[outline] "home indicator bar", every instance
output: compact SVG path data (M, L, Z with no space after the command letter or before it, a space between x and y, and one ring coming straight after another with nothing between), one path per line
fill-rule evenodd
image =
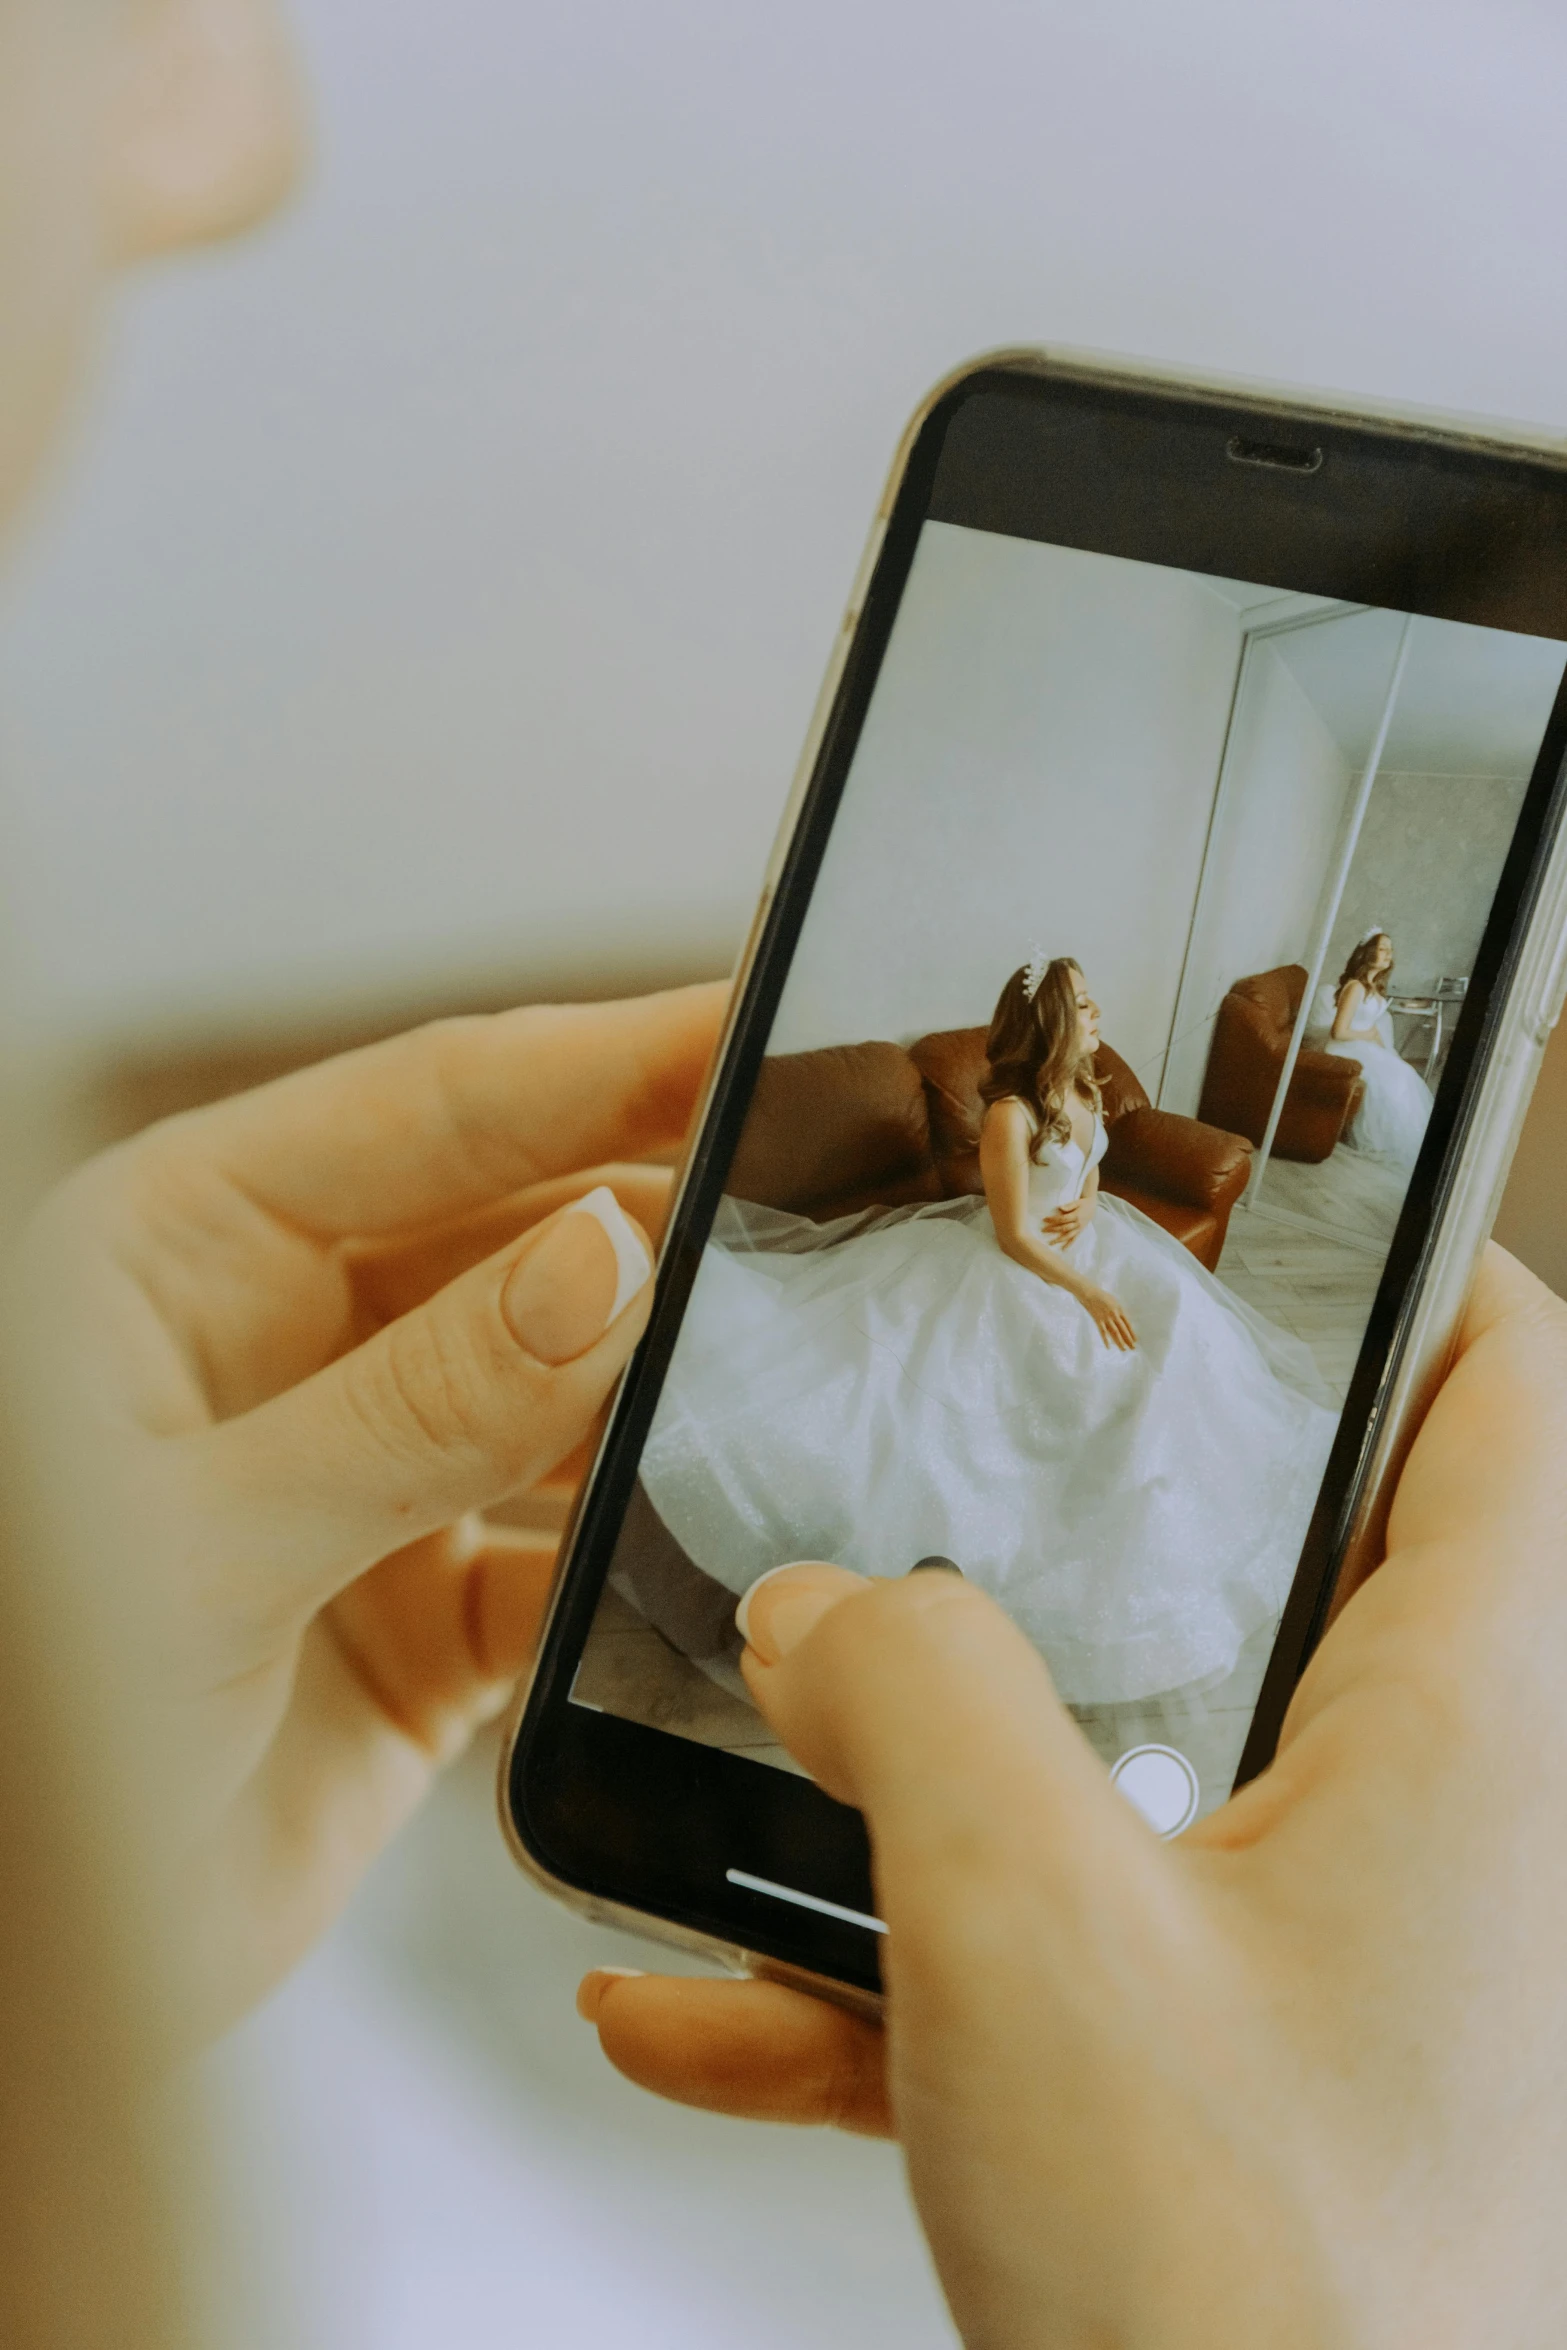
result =
M880 1934L888 1932L885 1923L876 1917L794 1888L789 1887L739 1869L731 1867L724 1872L729 1883Z

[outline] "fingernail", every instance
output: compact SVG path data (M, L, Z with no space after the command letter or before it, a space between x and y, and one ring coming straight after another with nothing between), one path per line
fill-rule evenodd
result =
M630 1967L604 1966L591 1971L579 1985L576 1997L577 2012L582 2019L591 2023L596 2023L605 1993L613 1980L640 1979L645 1970Z
M600 1338L649 1280L653 1265L646 1246L608 1187L602 1185L563 1212L512 1272L502 1295L502 1313L516 1341L539 1361L554 1366L576 1359Z
M602 1229L614 1252L618 1276L608 1320L612 1324L649 1280L653 1269L652 1259L642 1237L626 1215L612 1190L603 1184L572 1205L565 1214L591 1217Z
M735 1623L748 1647L765 1664L776 1664L798 1646L833 1607L866 1587L866 1579L826 1562L789 1562L766 1572L747 1589L736 1610Z

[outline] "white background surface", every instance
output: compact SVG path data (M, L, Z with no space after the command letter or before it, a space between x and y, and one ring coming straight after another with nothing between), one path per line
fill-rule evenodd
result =
M592 1963L668 1964L667 1955L583 1923L531 1891L506 1857L494 1828L491 1750L466 1763L375 1873L354 1915L226 2050L213 2070L231 2125L228 2169L238 2208L234 2350L681 2350L946 2350L955 2341L903 2193L901 2160L893 2148L825 2133L720 2121L655 2102L613 2075L571 2007L577 1978Z
M1005 340L1050 339L1422 402L1566 421L1567 17L1541 0L1184 0L898 0L575 0L301 0L321 116L322 168L293 218L247 251L149 281L125 306L82 469L46 518L0 616L0 740L15 799L4 881L28 919L36 1003L56 1028L86 1038L506 966L542 979L615 962L720 962L739 934L886 462L912 402L958 356ZM944 2334L885 2150L666 2117L610 2084L561 2009L580 1945L521 1890L490 1901L507 1868L478 1799L469 1843L441 1816L405 1856L407 1901L379 1898L252 2030L249 2140L271 2181L275 2232L255 2254L288 2350L383 2350L481 2339L921 2349ZM433 1914L445 1935L408 1958Z
M583 0L568 12L493 0L301 0L299 14L319 97L322 165L295 215L247 251L150 280L127 304L87 465L25 568L5 623L0 708L23 824L7 863L30 920L39 1004L77 1034L503 968L544 980L604 965L722 963L741 929L871 507L904 415L955 357L1007 339L1055 339L1377 394L1559 420L1567 415L1567 302L1561 287L1567 20L1544 5L1122 0L1089 11L1054 0L801 0L787 11L731 0Z

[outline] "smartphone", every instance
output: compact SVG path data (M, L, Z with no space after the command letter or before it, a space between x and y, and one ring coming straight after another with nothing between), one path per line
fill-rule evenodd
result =
M584 1913L859 2004L878 1997L881 1936L864 1823L795 1768L747 1699L733 1610L754 1579L784 1561L823 1557L878 1577L955 1565L1021 1625L1114 1781L1160 1834L1176 1834L1268 1763L1289 1696L1333 1609L1376 1562L1386 1499L1445 1361L1566 979L1567 445L1490 424L1398 414L1071 354L1021 350L975 361L935 390L908 427L859 572L770 869L664 1244L652 1322L621 1387L568 1536L538 1663L509 1735L500 1795L506 1835L525 1869Z

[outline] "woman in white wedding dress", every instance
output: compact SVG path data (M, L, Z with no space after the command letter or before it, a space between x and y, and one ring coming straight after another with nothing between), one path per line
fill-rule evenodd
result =
M1365 1090L1345 1139L1350 1148L1387 1159L1407 1171L1418 1156L1431 1109L1431 1094L1422 1077L1399 1054L1385 989L1395 961L1388 933L1376 926L1356 943L1333 995L1330 1032L1323 1041L1325 1050L1360 1062Z
M777 1563L813 1555L879 1575L901 1575L922 1557L942 1553L996 1597L1045 1654L1063 1698L1080 1705L1138 1698L1230 1672L1244 1640L1281 1610L1336 1422L1306 1347L1244 1306L1153 1221L1098 1188L1106 1140L1092 1064L1099 1018L1075 963L1037 959L1006 983L990 1033L981 1150L985 1195L817 1224L727 1199L700 1271L641 1469L655 1510L694 1562L739 1594Z

